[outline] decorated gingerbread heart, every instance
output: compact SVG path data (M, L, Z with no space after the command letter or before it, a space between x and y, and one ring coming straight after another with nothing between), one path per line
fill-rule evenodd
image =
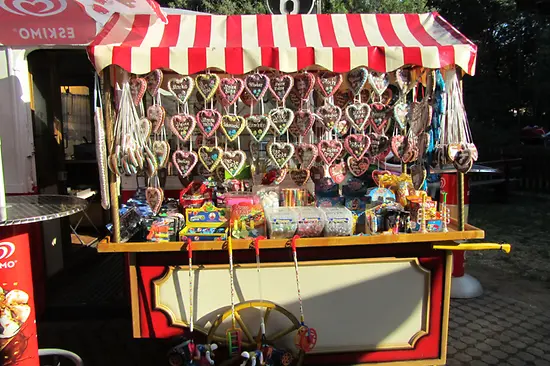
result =
M220 127L222 131L226 137L229 141L235 141L246 127L246 120L242 116L234 115L223 115Z
M170 146L168 142L166 141L154 141L152 146L153 152L156 158L157 164L159 168L165 168L168 161L170 150Z
M337 106L327 103L317 109L317 113L326 129L331 130L333 129L337 122L341 120L342 114L342 110Z
M220 82L219 91L222 102L225 106L233 105L238 99L241 95L244 89L244 83L242 79L233 77L228 78L222 78Z
M347 106L345 112L347 120L351 123L352 127L359 131L363 131L365 128L371 113L371 108L368 104L364 103L355 103Z
M284 168L290 160L294 154L295 149L293 145L289 143L270 142L267 146L267 152L272 161L276 164L276 166L280 168Z
M369 123L372 127L374 132L381 134L387 130L389 126L388 121L389 116L386 105L382 103L375 102L371 104L371 113L369 119Z
M370 161L368 157L362 157L361 159L357 159L353 156L349 156L347 159L347 163L350 173L356 177L360 177L365 174L368 170L370 165Z
M147 90L150 94L152 97L157 96L159 90L163 80L163 74L161 70L158 69L151 72L145 76L145 79L147 83Z
M195 85L193 78L189 76L185 76L180 78L173 78L168 81L168 89L176 99L176 100L182 104L186 103L190 97Z
M184 178L190 175L193 169L196 165L198 161L198 155L194 151L190 151L176 150L172 156L172 164L176 169L180 177Z
M390 148L390 142L387 136L375 133L369 133L368 135L370 139L371 143L369 149L369 156L373 157L377 156L385 151Z
M350 91L355 96L359 95L359 94L365 85L367 81L369 73L367 69L363 67L360 67L355 69L348 72L347 75L347 80Z
M296 158L301 165L301 169L310 169L313 165L318 155L318 148L316 145L305 143L301 143L296 146Z
M146 190L146 200L154 214L158 214L162 205L164 198L164 193L162 189L153 187L148 187Z
M346 162L340 162L340 163L332 165L329 168L329 174L332 179L336 184L340 184L345 180L347 172L346 166Z
M380 178L385 175L389 175L393 174L389 171L387 170L374 170L371 176L373 180L376 185L379 185L380 179Z
M220 125L222 118L220 113L216 110L208 109L198 111L196 121L197 119L197 124L203 135L207 138L213 136Z
M263 115L252 115L246 118L246 127L251 136L259 143L266 135L269 130L271 123L268 117Z
M147 141L149 138L151 134L152 130L152 125L150 121L146 118L142 118L139 122L138 127L138 132L142 141Z
M299 99L304 100L308 100L313 90L315 83L315 77L312 73L305 72L294 75L294 88Z
M274 97L278 102L283 103L286 99L291 91L294 84L294 81L291 75L278 75L276 76L272 76L270 79L269 89Z
M403 102L394 105L393 110L393 118L400 130L404 130L406 128L407 124L407 117L409 114L410 110L409 105Z
M307 169L294 169L290 171L290 176L293 182L298 186L302 186L307 183L310 177L310 171Z
M215 94L218 88L220 83L220 79L218 75L214 74L198 74L195 79L197 89L200 94L205 102L210 101Z
M389 76L387 73L373 72L368 75L368 81L373 90L377 95L382 96L384 92L385 92L389 85Z
M162 106L158 105L152 105L148 107L147 112L147 118L151 121L152 125L152 131L155 133L159 133L159 132L161 128L164 123L166 112L165 110Z
M317 84L319 89L325 98L329 98L333 96L342 84L343 79L342 74L338 73L330 72L321 72L317 77Z
M250 140L249 145L249 149L251 157L251 158L253 161L257 161L259 159L260 155L260 143L256 141L252 140Z
M191 136L196 125L196 120L192 115L186 114L177 114L170 119L169 124L170 129L175 136L182 141L187 141Z
M246 154L240 150L234 151L227 151L223 152L222 158L221 160L221 164L228 173L233 177L237 176L237 174L241 171L245 164L246 160Z
M269 87L269 79L267 75L258 73L254 73L246 76L244 85L247 91L252 97L255 101L259 101L262 99Z
M407 144L406 137L402 135L396 135L391 138L391 150L394 155L396 158L401 160L404 154Z
M147 89L147 79L136 76L138 75L133 75L129 81L130 91L134 105L138 106L141 102Z
M346 106L350 103L350 94L346 91L342 90L338 90L333 96L334 104L337 106L342 110L344 110Z
M306 110L298 110L294 115L294 121L290 126L289 131L292 135L297 136L302 136L302 137L306 136L311 129L315 121L315 117L310 111Z
M278 135L282 135L286 132L293 121L294 117L294 113L291 109L284 107L286 108L280 107L282 108L278 108L272 109L269 113L269 115L274 132Z
M343 144L338 140L321 140L318 144L318 151L319 155L324 162L329 166L338 158L340 154L343 150Z
M403 95L407 94L408 91L411 90L412 86L411 74L411 70L406 68L400 68L395 71L395 76L396 82Z
M344 143L345 148L348 153L352 156L359 160L367 153L370 146L370 140L369 136L360 134L351 134L345 138Z
M341 137L345 136L349 131L350 127L350 122L344 119L342 119L336 123L335 128L338 136Z
M213 172L220 163L223 155L223 151L220 147L212 146L214 147L205 146L201 146L198 151L199 159L202 164L209 172Z

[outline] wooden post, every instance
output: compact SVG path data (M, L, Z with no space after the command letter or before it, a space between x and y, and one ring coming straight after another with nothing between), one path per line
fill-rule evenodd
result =
M111 153L110 149L114 140L114 122L113 99L113 94L111 86L110 69L107 69L102 72L103 79L105 118L107 153ZM120 243L120 227L119 206L118 187L117 176L109 170L109 187L111 206L111 217L113 224L113 235L112 242L116 243Z

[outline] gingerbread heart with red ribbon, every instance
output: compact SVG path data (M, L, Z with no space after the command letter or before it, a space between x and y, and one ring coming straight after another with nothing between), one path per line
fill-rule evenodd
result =
M345 138L344 143L347 152L358 160L359 160L367 153L370 146L370 140L369 136L365 135L357 134L351 134Z
M363 67L360 67L355 69L348 72L347 75L347 80L350 91L355 96L359 95L359 94L365 85L367 81L369 73L367 69Z
M252 115L246 118L246 127L251 136L259 143L265 136L269 130L271 123L268 117L263 115Z
M385 92L389 85L390 80L389 79L389 75L385 73L375 72L373 72L368 75L368 81L373 90L378 96L382 96L384 92Z
M321 158L326 164L330 166L339 156L343 150L343 144L338 140L321 140L318 144L318 153Z
M396 158L401 160L405 152L407 145L406 137L402 135L397 135L392 137L391 142L391 150L392 152Z
M383 153L390 148L390 142L387 136L375 133L368 134L371 142L369 149L369 154L371 157L375 157Z
M207 138L211 138L219 127L221 123L222 117L220 113L216 110L208 109L198 111L196 121L197 119L197 124L203 135Z
M387 130L389 126L388 122L389 114L388 116L387 106L384 104L375 102L371 104L371 112L369 122L375 132L381 134Z
M176 150L172 156L172 162L178 173L180 177L184 178L190 175L193 169L196 165L198 161L198 155L194 151L190 151Z
M145 76L145 79L147 83L147 90L150 94L150 95L154 97L157 96L159 90L163 80L163 74L161 70L158 69L151 72Z
M278 75L276 76L272 76L270 79L269 89L274 97L278 102L283 103L286 99L290 93L293 87L294 83L292 76L288 75Z
M275 133L280 136L284 134L292 123L294 119L294 113L291 109L284 107L280 107L282 108L277 108L273 109L269 112L269 116Z
M200 74L196 76L195 80L197 89L199 93L202 97L205 103L211 100L215 94L218 88L220 83L220 79L218 75L214 74L206 73L208 74Z
M228 173L233 177L234 177L241 171L245 164L246 160L246 154L240 150L234 151L227 151L223 152L222 158L221 160L221 164Z
M170 119L169 124L170 129L175 136L182 141L187 141L191 136L196 125L196 120L192 115L186 114L177 114Z
M345 180L347 172L346 166L346 162L340 162L340 163L332 165L329 168L329 174L332 179L336 184L340 184Z
M164 123L166 112L165 110L162 106L158 105L152 105L148 107L147 112L147 118L151 121L152 125L152 131L155 133L159 133L159 132L161 128Z
M237 102L238 99L241 95L244 89L244 83L242 79L233 77L228 78L222 78L220 82L219 91L220 96L223 104L226 106L232 105Z
M371 108L368 104L364 103L353 103L355 104L348 105L345 112L347 120L351 123L352 127L359 131L363 131L365 128L371 113Z
M383 175L389 175L393 174L389 171L387 170L374 170L371 176L373 180L376 185L379 185L380 179Z
M146 190L146 200L154 214L158 214L162 205L164 198L164 193L162 189L153 187L148 187Z

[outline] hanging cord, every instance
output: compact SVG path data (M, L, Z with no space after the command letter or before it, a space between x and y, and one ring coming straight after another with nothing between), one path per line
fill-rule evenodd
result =
M296 240L300 238L300 236L296 235L292 238L291 243L291 247L292 251L296 277L296 281L298 297L300 310L300 322L303 327L305 324L305 320L303 307L303 303L301 293L299 275L299 269L297 255L296 244Z
M234 301L234 295L235 291L234 286L234 279L233 270L234 266L233 261L232 235L232 232L228 237L228 246L230 270L230 280L231 300L231 304L232 324L232 328L235 329L236 327L235 304Z
M263 301L262 287L260 263L260 251L259 240L265 240L265 237L261 236L254 239L254 244L256 256L256 260L258 279L258 286L259 300L261 304ZM265 327L265 322L263 313L260 308L260 322L261 334L261 339L259 343L265 343L265 336L266 332Z
M100 182L101 204L104 210L108 210L110 207L110 198L108 184L108 168L107 155L106 136L104 123L103 108L101 97L99 76L97 74L94 78L94 93L95 123L95 129L96 151L99 175Z
M189 314L189 318L191 337L194 330L194 317L193 304L194 276L192 264L192 258L193 254L192 245L192 241L187 237L187 245L189 265L189 301L190 305Z

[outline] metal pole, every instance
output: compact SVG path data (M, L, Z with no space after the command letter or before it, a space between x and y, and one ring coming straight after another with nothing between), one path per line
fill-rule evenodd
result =
M458 182L457 186L458 192L458 227L459 231L464 231L465 227L465 223L464 200L464 173L457 172L458 177Z
M322 14L322 0L316 0L316 10L317 14Z

